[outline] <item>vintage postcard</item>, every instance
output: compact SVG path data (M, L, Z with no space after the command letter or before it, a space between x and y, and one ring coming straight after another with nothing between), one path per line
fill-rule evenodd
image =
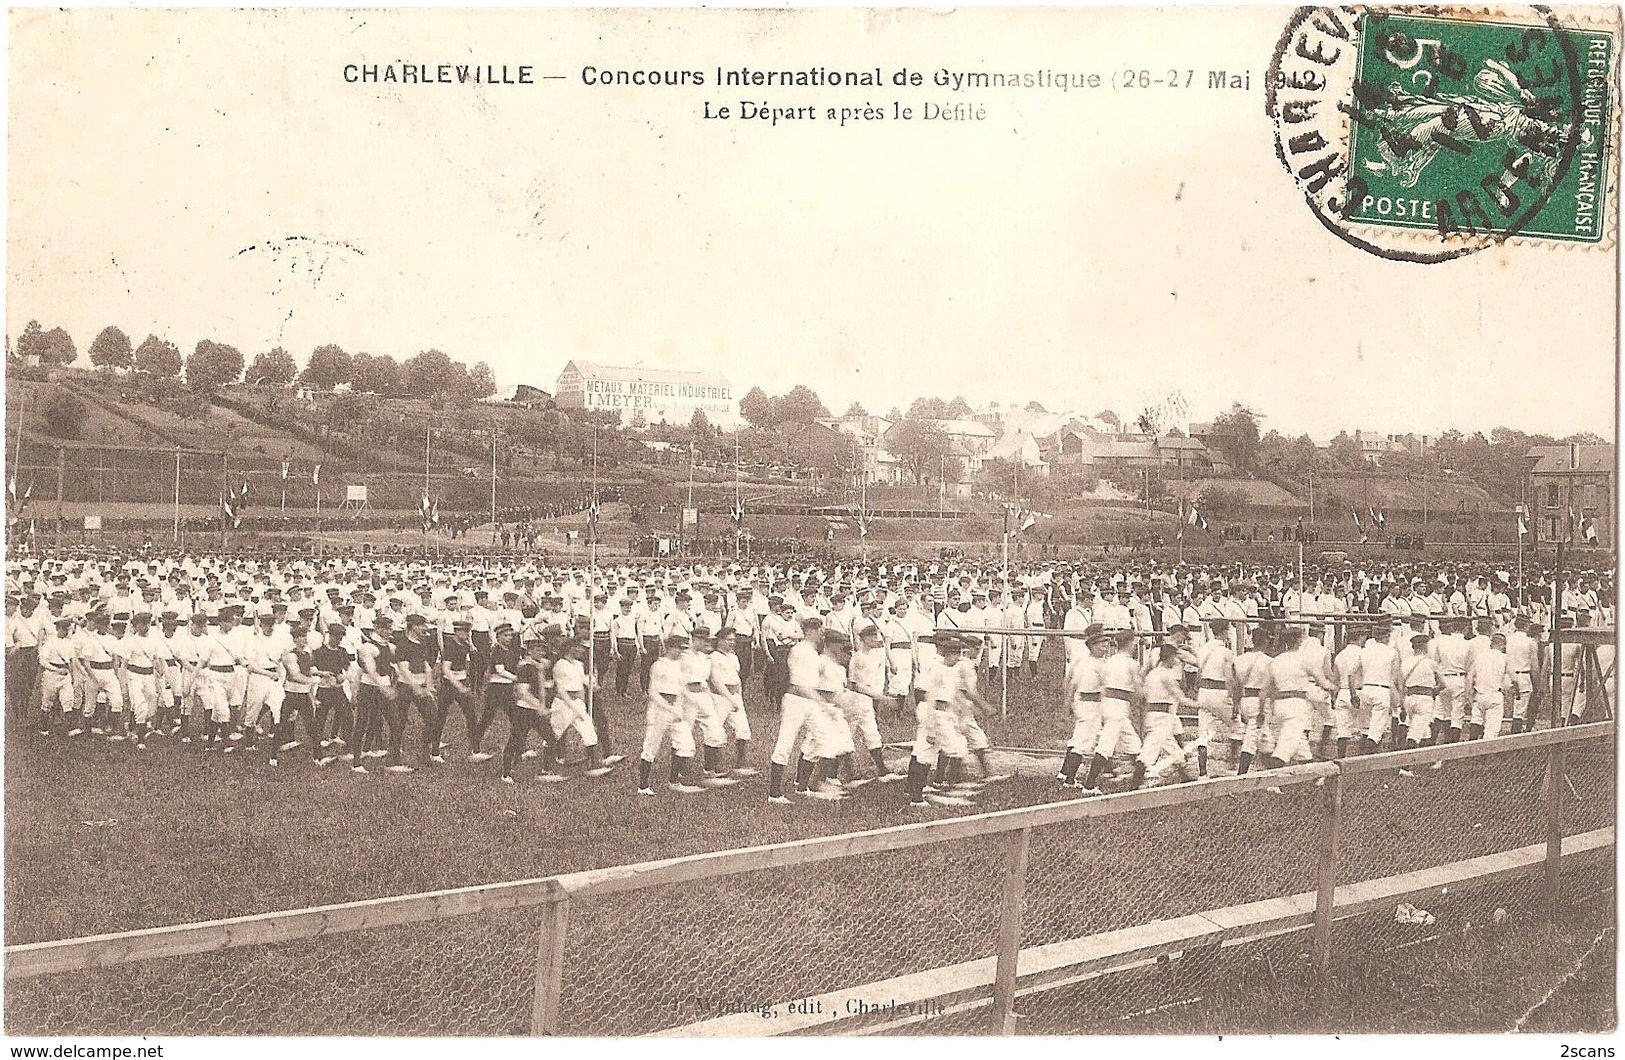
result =
M1620 8L1349 5L909 9L16 9L9 13L5 424L4 1035L47 1056L180 1056L197 1036L337 1053L357 1039L566 1037L855 1035L1259 1035L1401 1034L1388 1048L1436 1049L1431 1034L1560 1034L1565 1057L1614 1055Z

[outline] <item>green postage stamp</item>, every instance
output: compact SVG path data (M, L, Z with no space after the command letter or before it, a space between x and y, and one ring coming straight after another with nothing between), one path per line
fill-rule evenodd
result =
M1341 8L1301 9L1279 44L1267 88L1279 155L1322 222L1347 241L1385 257L1418 261L1443 261L1511 239L1600 245L1617 229L1617 89L1618 25L1596 9L1531 7L1496 10Z

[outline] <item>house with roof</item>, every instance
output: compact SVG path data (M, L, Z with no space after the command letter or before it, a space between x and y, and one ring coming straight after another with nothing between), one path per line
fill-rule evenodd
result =
M1617 481L1616 445L1608 444L1592 445L1569 444L1553 446L1534 446L1528 452L1528 525L1537 543L1572 541L1583 544L1593 543L1607 547L1613 547ZM1595 541L1585 535L1583 527L1588 525L1595 530ZM1576 525L1570 529L1571 511Z

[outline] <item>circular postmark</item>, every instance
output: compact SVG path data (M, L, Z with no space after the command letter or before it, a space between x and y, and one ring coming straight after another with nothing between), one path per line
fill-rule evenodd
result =
M1321 225L1351 245L1389 260L1432 263L1460 257L1518 236L1573 239L1552 200L1569 179L1576 150L1592 136L1581 117L1585 86L1576 38L1547 7L1530 8L1527 18L1448 8L1298 8L1280 37L1266 77L1266 110L1274 126L1276 153Z

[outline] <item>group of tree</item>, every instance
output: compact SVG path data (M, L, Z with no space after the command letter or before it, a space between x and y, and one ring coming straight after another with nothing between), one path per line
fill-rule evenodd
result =
M963 466L959 457L951 452L951 440L945 431L933 421L941 417L925 417L910 415L902 418L890 427L884 438L885 448L902 463L914 482L922 484L936 480L959 481Z
M328 391L343 387L387 397L409 397L437 400L468 400L495 394L496 386L490 367L481 361L471 367L434 348L399 362L389 355L351 354L332 343L315 348L301 372L292 354L281 346L257 354L250 363L236 347L209 339L200 340L185 359L174 343L152 334L136 346L120 327L109 325L98 334L87 350L90 363L97 368L138 371L160 378L183 379L194 390L209 390L240 381L255 385L286 387L298 382L315 390ZM14 345L13 356L49 367L70 365L79 357L69 333L59 327L46 331L38 321L30 321Z
M71 364L78 356L77 349L72 339L64 329L57 327L45 332L38 320L31 320L16 342L13 351L15 357L25 361L36 358L40 365L49 367Z
M754 427L765 428L787 425L805 425L831 414L823 402L812 389L804 385L797 385L782 395L770 396L760 387L754 387L740 400L740 414L745 421Z
M471 368L435 348L398 363L393 357L362 352L351 355L337 345L327 344L314 350L299 378L300 383L314 390L327 391L347 386L354 391L386 397L411 397L434 400L468 400L495 394L495 382L488 365L481 361Z
M975 414L970 404L962 397L957 396L950 400L932 397L916 398L911 404L907 412L907 418L919 419L942 420L969 419Z

